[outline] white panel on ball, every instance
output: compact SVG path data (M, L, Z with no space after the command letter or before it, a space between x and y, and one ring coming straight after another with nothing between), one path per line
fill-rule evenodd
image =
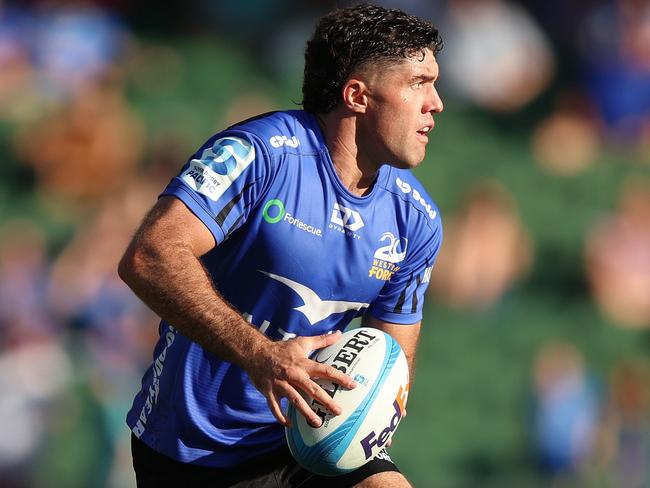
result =
M336 343L317 352L311 359L333 366L351 376L357 383L358 387L349 390L324 379L315 379L343 409L342 415L334 416L316 401L305 396L313 411L321 417L323 424L317 428L311 427L303 416L296 411L293 405L289 406L288 414L293 426L285 430L288 444L294 458L305 468L315 473L327 476L341 475L358 468L376 456L394 433L404 414L409 388L409 374L406 358L397 341L387 334L377 329L362 327L345 332Z

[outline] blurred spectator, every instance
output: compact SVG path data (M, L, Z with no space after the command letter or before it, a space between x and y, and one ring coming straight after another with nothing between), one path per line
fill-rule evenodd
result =
M623 326L636 328L650 326L650 180L635 179L626 181L621 190L618 206L614 214L605 217L591 231L587 237L585 249L586 273L593 295L602 312L613 321Z
M46 292L49 269L43 232L34 224L24 219L5 223L0 232L0 392L0 418L5 419L0 425L0 486L28 486L31 466L43 442L47 426L47 408L70 380L71 369L69 360L60 341L60 330L47 308Z
M0 351L36 339L54 334L60 331L49 312L46 298L49 264L45 244L45 235L35 224L26 220L14 220L4 223L0 232Z
M116 17L109 12L90 2L63 2L45 3L38 13L39 21L35 34L33 44L34 59L38 68L42 90L52 96L67 99L70 95L99 80L115 74L126 61L129 40L126 31Z
M42 336L37 340L32 339L0 351L0 417L4 420L0 425L0 487L30 487L31 469L44 441L48 424L48 410L62 390L68 387L71 379L71 364L68 356L58 338L54 336Z
M446 220L444 242L436 266L436 272L432 274L432 292L454 306L487 309L496 304L502 297L528 269L531 261L532 249L531 242L519 219L515 202L511 196L500 184L493 182L485 182L475 186L466 195L460 211Z
M563 95L558 105L553 112L537 126L532 135L533 152L536 160L544 169L551 173L562 176L573 176L585 170L595 162L599 154L600 149L600 124L596 113L588 100L579 94Z
M30 12L6 5L0 0L0 118L12 120L19 119L26 113L31 113L33 105L37 105L34 99L39 97L35 85L36 79L35 70L31 59L30 42L31 34L34 28L34 19Z
M129 36L116 17L94 4L83 2L41 2L34 7L10 5L0 1L0 117L19 122L32 119L68 100L76 93L102 79L119 77L129 53Z
M535 448L542 471L556 484L567 486L576 486L578 481L585 476L584 469L594 450L597 434L600 411L598 388L594 380L586 369L581 352L573 345L567 342L555 341L543 345L536 355L534 371L534 436Z
M81 91L75 93L73 99L57 113L23 129L17 140L18 150L24 162L35 170L38 182L38 190L47 196L72 203L93 204L108 196L112 195L126 183L142 157L143 131L141 124L124 99L120 86L110 82L88 85Z
M582 54L585 84L611 137L627 150L630 142L650 145L650 3L646 0L611 0L600 3L588 13L580 28L580 46ZM650 161L650 152L641 155L646 161Z
M93 366L101 365L105 359L107 366L118 368L131 368L126 359L148 361L149 350L139 351L139 347L149 347L140 343L156 333L146 334L145 323L152 318L147 308L131 293L118 277L116 267L123 250L127 245L142 216L155 200L157 192L163 184L153 174L134 178L127 186L107 199L92 222L82 228L55 260L49 290L49 301L54 314L63 321L87 333L90 341L100 341L96 344L88 344L93 354L102 355L103 360ZM115 382L124 380L116 377Z
M646 359L629 358L621 361L613 370L610 381L609 401L603 425L603 441L601 457L607 476L606 486L621 488L640 488L650 486L650 369Z
M446 86L460 95L483 108L498 112L513 112L528 104L546 88L554 73L554 58L548 42L541 30L530 16L518 5L501 0L450 0L448 25L442 29L445 47L441 54L449 81Z
M150 360L150 352L157 337L156 317L137 299L117 276L117 263L138 224L141 217L154 202L158 191L165 184L159 179L167 175L157 174L155 168L148 174L135 177L120 191L106 199L95 219L80 230L55 261L49 293L49 300L57 316L71 327L82 341L82 366L94 398L99 402L109 438L113 469L118 470L110 475L121 480L124 476L124 468L131 472L131 466L123 461L128 455L128 430L124 425L124 415L131 403L134 385L138 384L142 370Z

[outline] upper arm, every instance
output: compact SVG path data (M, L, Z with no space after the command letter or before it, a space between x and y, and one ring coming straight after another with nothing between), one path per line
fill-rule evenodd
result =
M171 240L186 246L197 257L201 256L215 247L216 243L213 235L204 223L179 199L169 196L162 196L154 206L142 224L143 234L151 239L160 240Z
M227 131L213 136L192 156L162 192L161 197L145 218L123 257L118 268L119 273L125 281L136 274L160 263L166 259L177 261L191 254L198 257L208 252L224 240L247 220L250 211L258 202L271 178L271 163L264 147L254 135L248 133Z
M257 206L273 178L274 170L278 166L273 164L265 146L257 136L247 132L229 130L218 134L209 139L188 161L163 191L162 195L176 197L208 228L218 245L246 222L252 209Z
M408 238L401 239L402 249L406 248L406 258L398 263L397 269L386 283L379 294L371 304L367 313L381 321L394 324L416 324L422 320L423 305L433 266L440 247L442 236L442 229L439 216L432 224L421 225L412 230Z
M199 218L194 215L178 198L162 196L146 216L132 240L119 264L119 272L122 277L126 276L145 260L145 256L158 256L164 253L166 249L172 248L177 251L182 249L186 249L198 258L215 247L215 240L212 234Z

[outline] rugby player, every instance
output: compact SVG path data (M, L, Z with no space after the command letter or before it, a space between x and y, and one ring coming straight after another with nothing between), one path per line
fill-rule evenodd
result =
M351 320L361 316L363 325L382 329L400 341L412 372L425 292L442 237L439 211L410 170L423 161L430 131L443 106L435 86L441 40L432 24L398 10L362 5L334 11L321 19L306 47L302 110L277 111L243 121L209 138L173 178L142 223L119 264L119 275L147 305L162 318L152 364L127 416L138 486L309 486L410 487L385 451L357 471L335 478L318 477L297 465L287 449L284 433L286 401L292 402L314 427L321 423L301 393L339 414L342 410L312 379L327 378L347 388L355 388L354 380L337 370L308 359L310 352L334 343Z

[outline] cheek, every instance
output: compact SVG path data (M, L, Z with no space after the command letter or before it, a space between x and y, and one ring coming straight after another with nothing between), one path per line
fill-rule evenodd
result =
M411 94L399 93L382 105L377 107L376 118L374 122L376 133L390 145L405 143L406 139L407 133L414 124L414 118L416 113L413 108L414 104L414 98Z

